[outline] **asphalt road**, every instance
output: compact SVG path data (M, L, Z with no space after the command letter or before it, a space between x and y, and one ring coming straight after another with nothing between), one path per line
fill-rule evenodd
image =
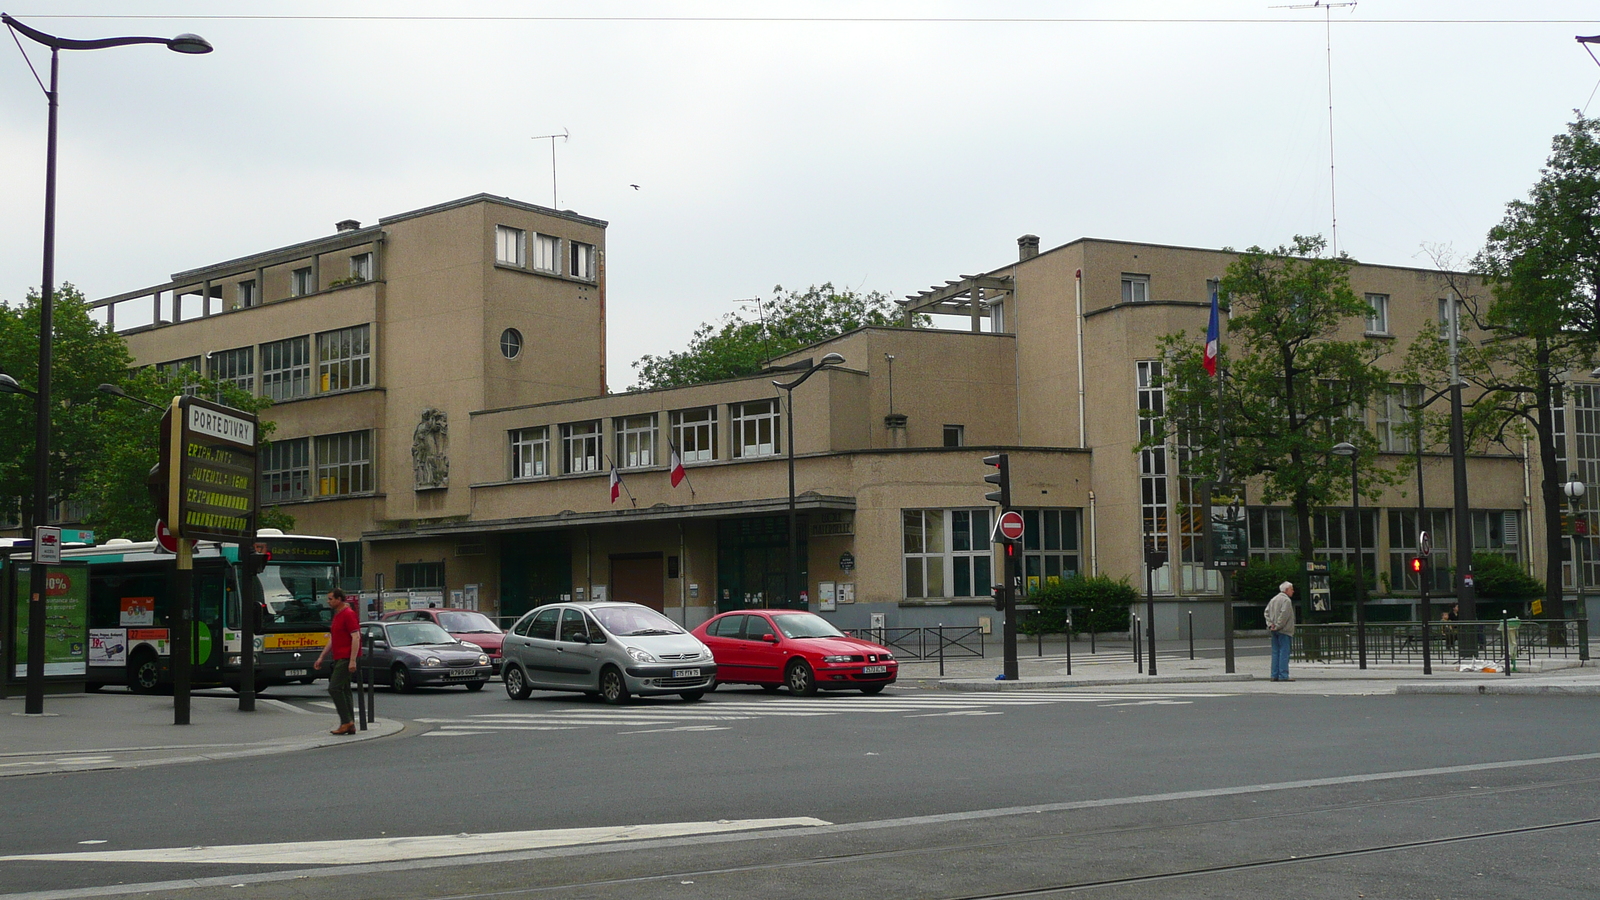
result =
M540 694L519 704L493 685L477 695L445 688L409 696L378 695L379 714L409 720L397 737L297 754L157 768L4 779L0 792L0 898L110 896L270 898L795 897L972 898L981 897L1594 897L1600 890L1600 720L1594 698L1235 695L1227 687L965 695L892 688L882 696L826 695L811 699L726 687L696 704L650 699L617 710L574 696ZM625 843L602 843L617 826L670 824ZM319 688L290 688L272 694L320 710ZM139 862L84 854L144 853ZM551 831L535 838L494 834Z

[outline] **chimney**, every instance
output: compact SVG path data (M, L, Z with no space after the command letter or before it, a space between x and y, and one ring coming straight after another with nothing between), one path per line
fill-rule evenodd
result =
M336 232L346 232L359 230L361 226L359 221L351 219L346 219L335 223ZM1035 252L1037 252L1037 238L1035 238Z
M1036 235L1026 234L1017 239L1019 250L1019 261L1024 261L1032 258L1038 255L1040 238Z

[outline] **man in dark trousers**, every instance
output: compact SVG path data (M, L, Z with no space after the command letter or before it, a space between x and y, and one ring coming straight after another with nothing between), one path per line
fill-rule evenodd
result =
M331 655L332 667L329 676L329 693L340 719L340 726L329 733L337 735L351 735L355 734L352 676L356 669L360 643L359 625L355 611L340 588L333 587L326 596L327 604L334 614L330 627L329 642L317 659L315 668L320 670Z

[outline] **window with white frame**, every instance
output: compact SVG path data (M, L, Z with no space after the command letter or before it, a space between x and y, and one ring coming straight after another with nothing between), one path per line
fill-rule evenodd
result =
M291 296L302 296L315 293L316 289L313 278L313 268L308 266L291 270Z
M601 426L599 420L583 422L561 424L562 448L562 473L567 474L601 471Z
M212 353L209 358L210 377L214 380L230 383L249 393L255 393L254 356L255 348L251 346Z
M201 374L201 357L190 357L158 364L154 366L155 371L173 384L178 386L181 393L187 396L196 396L198 389L197 383Z
M309 457L310 443L308 438L274 440L262 452L260 465L261 479L261 502L270 503L307 499L310 495L311 475Z
M1162 445L1139 450L1141 509L1141 539L1151 544L1151 549L1167 552L1170 535L1167 458L1167 448ZM1159 360L1136 361L1138 424L1140 439L1154 435L1158 419L1165 414L1164 388L1160 383L1162 376L1162 364ZM1170 589L1170 569L1164 565L1156 574L1156 590L1164 592Z
M317 334L319 391L326 393L371 386L371 362L369 326L363 325Z
M570 251L570 264L568 272L572 277L585 280L594 280L595 246L575 241L569 241Z
M1417 385L1391 384L1375 398L1375 431L1381 450L1392 452L1415 452L1422 388Z
M239 282L237 288L238 305L242 308L250 308L260 305L260 297L257 282L253 279Z
M903 532L904 588L906 597L910 599L989 597L992 587L993 550L990 541L991 510L987 508L970 509L908 509L902 511Z
M1389 334L1389 294L1368 293L1364 296L1369 307L1366 325L1366 332L1370 334Z
M367 252L351 256L349 262L349 278L364 282L372 280L373 256L372 252Z
M526 251L525 234L523 230L497 224L496 231L496 262L505 265L523 267L526 263Z
M275 401L289 400L309 396L311 378L310 337L302 336L260 345L260 360L261 394Z
M1025 588L1030 591L1055 583L1078 572L1080 565L1078 511L1071 509L1037 509L1021 511L1025 524L1022 552L1022 562Z
M373 488L370 432L366 430L316 437L316 455L318 496L342 496L371 492Z
M672 439L684 463L714 461L717 457L717 410L714 406L701 408L675 411L670 414Z
M542 477L549 474L548 464L549 454L549 426L534 427L514 430L510 432L512 463L512 478L517 479L525 479Z
M778 399L763 400L732 404L730 408L732 414L733 454L735 458L744 458L777 455L780 451L779 405Z
M1418 555L1420 531L1428 531L1432 548L1428 561L1430 590L1445 593L1453 592L1453 511L1449 509L1425 509L1420 520L1416 509L1389 509L1388 569L1390 582L1395 590L1412 592L1420 590L1419 576L1410 570L1410 559Z
M958 448L964 446L964 425L953 425L947 424L943 426L943 446L949 448Z
M541 234L535 234L533 245L533 268L544 272L559 273L560 267L559 238L551 235Z
M1121 277L1121 300L1126 303L1136 302L1145 302L1149 300L1149 275L1144 275L1124 273Z
M616 446L615 461L619 468L644 468L656 465L655 449L658 431L656 416L651 414L615 418L614 423Z

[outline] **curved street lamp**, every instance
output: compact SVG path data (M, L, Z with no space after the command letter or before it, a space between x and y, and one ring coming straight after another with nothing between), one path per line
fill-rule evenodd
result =
M187 33L171 38L129 36L82 40L58 37L27 26L7 14L0 14L0 19L9 29L51 49L50 77L48 89L41 83L48 105L43 255L43 271L40 288L40 347L36 390L37 412L31 525L36 528L47 522L49 441L53 315L58 95L58 59L60 50L94 50L136 44L163 44L173 51L188 54L210 53L213 48L204 38ZM32 568L32 583L28 627L35 639L29 642L26 676L25 715L43 715L44 674L43 635L46 625L43 597L46 572L36 563Z
M1358 478L1357 474L1358 448L1350 442L1340 442L1330 449L1334 455L1348 457L1351 463L1353 532L1355 553L1355 607L1356 629L1359 668L1364 671L1367 667L1367 660L1364 624L1365 579L1363 570Z
M787 578L787 589L793 599L798 599L799 570L795 478L795 457L793 399L793 390L821 369L834 367L845 363L845 358L839 353L828 353L815 363L809 358L780 367L775 367L774 371L801 371L800 376L791 382L773 381L773 385L788 392L787 403L788 520L789 559ZM766 605L771 606L769 597Z

